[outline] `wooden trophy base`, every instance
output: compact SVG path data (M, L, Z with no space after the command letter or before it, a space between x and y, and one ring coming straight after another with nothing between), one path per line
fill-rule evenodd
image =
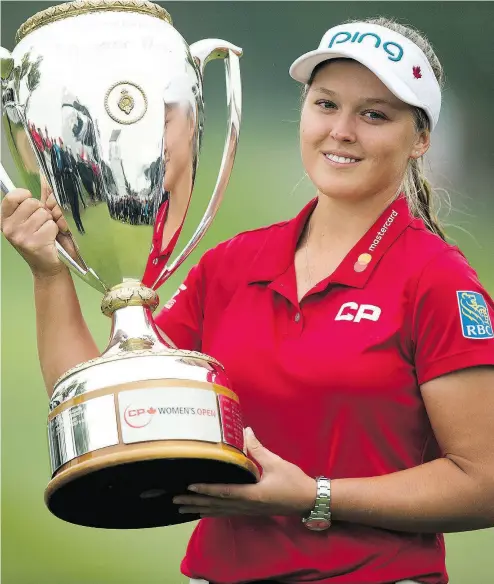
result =
M256 482L258 475L257 466L235 449L225 444L211 444L195 441L167 441L115 446L77 458L66 464L49 483L45 493L45 502L52 513L62 520L84 526L111 529L133 529L166 526L198 520L200 516L193 514L178 514L178 506L171 501L173 497L187 492L187 487L194 483L204 483L251 484Z

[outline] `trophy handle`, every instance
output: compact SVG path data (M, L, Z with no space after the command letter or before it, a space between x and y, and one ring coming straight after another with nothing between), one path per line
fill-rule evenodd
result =
M12 71L14 67L14 62L10 52L6 49L0 46L1 77L2 82L7 81L9 78Z
M86 280L94 280L94 275L87 268L80 265L63 247L57 240L55 244L60 260L71 269L79 276ZM14 67L14 62L11 53L6 49L0 46L1 79L3 88L7 84L9 80ZM9 192L16 188L2 164L0 162L0 198L2 198ZM28 138L32 148L33 146L29 134L27 133ZM84 263L82 258L78 257L80 263ZM77 249L75 243L72 241L74 249ZM24 116L20 115L21 118L24 122ZM34 147L33 150L36 154Z
M225 63L226 84L228 113L228 122L227 131L221 164L215 187L207 208L193 236L182 251L170 266L165 266L152 288L156 290L183 262L195 248L212 222L219 208L230 177L233 166L238 143L241 116L242 94L239 58L242 54L242 49L226 41L218 39L204 39L190 45L190 52L199 68L201 79L203 78L204 70L207 63L216 59L224 59Z

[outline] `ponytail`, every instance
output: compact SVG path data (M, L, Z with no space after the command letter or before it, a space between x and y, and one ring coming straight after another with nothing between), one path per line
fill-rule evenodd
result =
M436 194L429 182L424 175L422 169L422 160L410 159L404 181L402 189L408 201L410 209L413 215L423 220L428 229L446 241L446 236L444 232L435 210Z

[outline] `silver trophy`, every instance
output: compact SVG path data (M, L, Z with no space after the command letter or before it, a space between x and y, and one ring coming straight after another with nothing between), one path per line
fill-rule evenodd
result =
M39 198L41 181L48 181L69 228L56 239L60 257L82 280L103 293L102 312L112 318L111 338L104 354L65 373L56 383L49 407L48 434L52 475L44 497L50 512L67 522L88 526L117 529L162 526L198 519L193 515L180 515L171 498L193 482L252 483L259 479L257 466L246 456L241 412L238 399L220 362L201 353L179 349L163 338L153 321L152 312L158 305L157 289L173 274L199 242L215 216L230 176L238 141L241 107L240 48L219 39L206 39L188 46L163 8L145 0L80 0L54 6L29 18L19 29L12 54L2 48L2 96L4 132L23 183ZM206 63L218 57L225 60L229 117L225 146L217 183L202 220L186 247L171 262L171 256L183 225L193 189L204 120L203 74ZM2 167L1 186L4 193L14 187Z

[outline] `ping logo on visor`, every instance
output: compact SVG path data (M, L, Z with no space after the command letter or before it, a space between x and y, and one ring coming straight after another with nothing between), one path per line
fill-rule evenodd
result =
M332 48L334 44L342 44L347 42L356 43L362 43L365 37L371 37L369 40L374 43L374 48L380 48L382 40L380 36L374 32L368 32L364 33L356 32L353 34L347 31L339 31L333 35L329 43L328 48ZM389 60L397 62L401 60L404 53L404 49L400 44L393 42L384 42L381 47L388 55Z
M487 305L483 295L477 292L465 291L457 291L457 296L461 322L463 336L467 338L476 339L494 338L494 333Z

